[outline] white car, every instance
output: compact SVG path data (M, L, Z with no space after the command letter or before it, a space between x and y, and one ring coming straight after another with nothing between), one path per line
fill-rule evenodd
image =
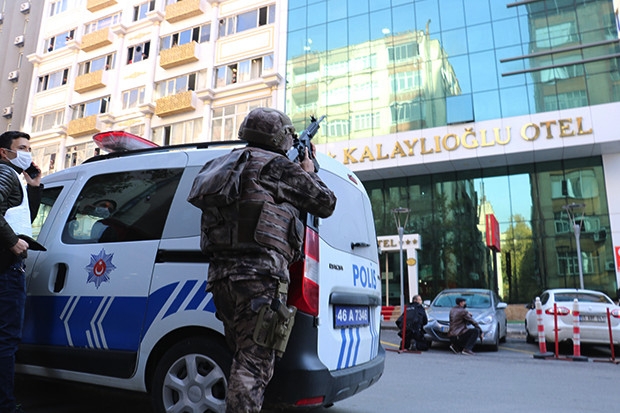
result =
M612 328L614 345L620 345L620 308L605 294L597 291L582 289L550 289L543 292L540 296L542 308L542 322L544 327L545 341L555 343L555 328L554 305L556 303L558 343L569 341L573 339L573 304L575 297L578 301L579 312L580 342L590 344L610 344L609 327L607 313L608 309L610 314L609 319ZM528 311L525 318L526 342L533 343L538 341L538 326L534 299L531 303L527 305Z

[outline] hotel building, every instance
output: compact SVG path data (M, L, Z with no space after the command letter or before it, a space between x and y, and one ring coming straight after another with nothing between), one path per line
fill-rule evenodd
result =
M620 191L615 191L620 173L620 135L616 122L620 112L620 52L618 0L291 0L287 1L211 0L45 0L36 48L26 57L33 65L33 75L22 129L32 134L34 157L46 174L75 165L99 152L91 139L96 132L121 129L163 145L234 139L240 122L252 107L271 105L289 114L300 131L313 115L327 115L315 140L318 150L330 154L356 172L371 196L382 253L381 262L386 304L397 304L400 293L399 255L393 247L396 228L392 211L398 207L411 209L404 230L409 255L405 267L405 287L409 296L419 292L426 299L449 287L475 287L496 289L507 302L524 303L546 288L583 286L615 295L620 274Z

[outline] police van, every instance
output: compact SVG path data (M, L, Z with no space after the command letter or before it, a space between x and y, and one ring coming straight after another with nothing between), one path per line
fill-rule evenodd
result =
M211 294L205 292L208 264L199 248L201 211L186 201L196 174L207 161L224 154L241 144L228 142L136 149L97 156L80 165L43 177L44 193L33 233L47 251L29 251L27 262L27 299L22 343L17 355L17 372L145 392L151 394L155 411L224 411L227 379L232 356L225 343L223 326L216 317ZM376 239L370 201L360 181L350 170L328 156L317 154L321 179L338 195L336 210L330 218L309 220L305 234L304 259L292 265L289 304L298 308L291 338L266 392L265 406L288 407L329 406L374 384L383 374L385 352L380 344L381 290ZM127 140L134 142L125 133L100 133L98 144L107 151Z

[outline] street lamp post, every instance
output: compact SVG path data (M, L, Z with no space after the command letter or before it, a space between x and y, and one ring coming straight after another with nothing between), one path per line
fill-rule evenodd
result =
M400 306L403 313L402 342L401 340L401 351L404 350L406 323L405 293L404 288L404 276L403 253L403 245L404 227L407 223L410 211L410 209L402 207L399 207L391 210L394 217L398 233L399 239L400 265Z
M580 241L580 237L581 227L580 223L576 222L574 209L581 209L585 208L585 204L578 204L574 202L561 207L568 213L570 223L573 227L576 243L578 262L580 289L584 289L584 281L583 276L582 261ZM583 211L582 216L583 218Z

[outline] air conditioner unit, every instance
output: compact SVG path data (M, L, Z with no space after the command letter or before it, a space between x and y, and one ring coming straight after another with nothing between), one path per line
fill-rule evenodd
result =
M607 271L615 271L615 264L613 260L611 261L607 261L605 265L606 272Z
M11 106L7 106L9 107L5 107L2 112L2 116L7 118L12 116L13 111L13 107Z
M19 76L19 71L16 70L14 71L9 72L8 76L8 80L14 81L18 80Z
M29 13L30 9L30 3L28 2L23 2L25 3L21 3L20 8L20 12L25 14Z
M18 46L22 46L24 43L24 36L22 35L18 35L20 36L16 36L14 41L14 45Z
M607 234L606 233L606 229L604 228L600 230L593 233L593 241L596 242L604 242L606 239Z

